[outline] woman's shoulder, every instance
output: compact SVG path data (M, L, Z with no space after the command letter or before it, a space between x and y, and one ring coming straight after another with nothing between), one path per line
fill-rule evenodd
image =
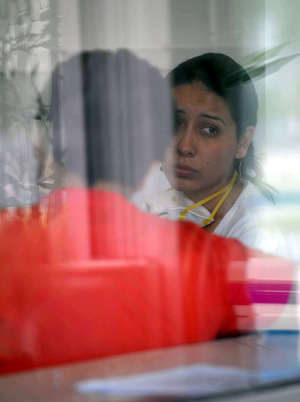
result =
M278 209L267 199L263 195L250 181L247 184L233 205L223 218L220 223L215 230L215 233L224 236L228 237L229 233L223 233L229 230L232 231L232 228L236 226L241 226L257 225L263 213L267 211L274 212Z
M254 212L263 208L267 208L271 210L277 210L276 205L263 195L261 191L252 183L249 180L244 189L236 201L234 207L245 210Z
M266 198L263 195L252 183L248 183L236 202L224 217L214 232L216 234L227 237L236 238L244 244L249 247L261 250L273 254L294 259L298 259L299 253L298 247L295 242L291 242L291 234L289 237L282 228L284 220L284 214L279 208Z

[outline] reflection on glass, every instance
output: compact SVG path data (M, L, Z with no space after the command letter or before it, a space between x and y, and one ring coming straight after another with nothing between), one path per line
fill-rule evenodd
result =
M297 152L298 98L298 49L292 38L297 36L294 22L300 7L291 1L293 12L286 19L277 5L271 6L269 1L253 5L226 0L221 2L141 1L81 1L3 0L0 5L0 125L1 129L0 200L0 372L0 398L31 398L33 392L51 400L54 392L69 392L71 397L86 394L139 397L156 394L162 397L208 395L291 381L299 376L299 310L299 271L297 254L299 235L299 205ZM265 180L277 190L275 208L266 199L260 210L259 223L262 231L253 243L245 241L243 227L232 235L217 231L218 211L214 214L215 226L183 222L192 209L170 221L140 211L132 204L170 187L165 175L175 189L163 194L174 196L173 191L181 192L194 203L224 189L213 201L202 221L209 220L217 202L227 195L219 211L226 206L229 214L238 199L237 185L244 192L254 174L236 161L245 157L250 147L256 118L245 124L240 137L235 136L238 122L234 115L241 102L234 107L206 83L179 81L173 85L173 100L166 76L179 63L208 52L227 55L246 68L253 80L259 103L258 123L253 141L258 154L263 154ZM182 158L189 162L195 149L205 150L199 162L212 166L211 154L215 155L215 167L209 176L205 192L184 187L196 168L176 159L176 152L162 160L171 137ZM243 207L241 218L249 226L249 210L265 199L255 193ZM218 171L222 180L213 189L208 182ZM189 141L178 140L183 129L190 134ZM270 25L280 33L276 41L270 34ZM270 253L266 254L246 247L238 241ZM284 245L284 252L276 252L274 243ZM199 137L193 137L191 127L200 129ZM36 379L39 374L48 385L47 389ZM14 372L24 373L16 384ZM257 231L258 223L252 220L252 230ZM199 113L198 105L210 108ZM41 372L34 370L41 367L51 367ZM177 178L172 177L174 162Z

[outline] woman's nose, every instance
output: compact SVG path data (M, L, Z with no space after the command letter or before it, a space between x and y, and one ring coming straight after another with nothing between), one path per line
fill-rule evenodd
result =
M183 133L179 134L179 136L177 144L176 149L179 155L191 157L195 155L196 151L196 149L194 141L194 136L192 131L187 130Z

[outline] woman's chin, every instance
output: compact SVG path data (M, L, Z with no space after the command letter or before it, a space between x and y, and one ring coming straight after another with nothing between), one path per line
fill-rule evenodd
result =
M183 182L179 180L175 180L175 181L170 182L172 187L173 188L178 191L184 192L185 194L188 193L189 193L194 190L188 184L190 183L181 183Z

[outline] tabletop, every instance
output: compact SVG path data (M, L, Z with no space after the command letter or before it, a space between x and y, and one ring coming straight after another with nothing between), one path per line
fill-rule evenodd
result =
M256 386L300 377L299 350L300 337L297 331L283 332L276 331L251 334L245 336L225 339L204 343L130 354L36 370L31 370L17 374L0 376L0 401L5 402L27 401L60 402L143 400L172 400L198 396L217 395Z

